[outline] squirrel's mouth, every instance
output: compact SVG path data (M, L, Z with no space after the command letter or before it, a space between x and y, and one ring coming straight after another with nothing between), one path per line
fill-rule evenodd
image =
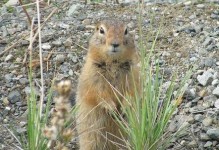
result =
M118 54L120 52L120 48L118 47L114 48L116 47L112 47L108 50L108 54L111 55Z

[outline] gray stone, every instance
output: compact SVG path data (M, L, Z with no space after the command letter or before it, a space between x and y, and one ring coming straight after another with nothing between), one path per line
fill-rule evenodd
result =
M61 46L62 45L62 41L59 39L54 41L51 43L55 46Z
M213 44L211 44L207 46L206 50L210 52L214 50L216 47L217 49L217 46Z
M21 101L21 93L20 95L19 91L15 90L13 91L11 91L8 96L8 100L9 100L11 104L13 104L19 101Z
M9 73L11 74L6 74L5 77L6 82L8 83L12 81L13 75L14 74Z
M212 125L213 119L209 117L205 118L202 122L204 126L208 126Z
M207 46L211 44L213 40L211 37L207 37L203 43L203 46L207 47Z
M208 129L207 134L211 139L215 140L219 140L219 128L214 128L212 129Z
M213 74L209 71L205 71L202 75L198 75L197 78L198 82L203 86L205 86L209 84L213 81Z
M195 120L201 122L204 118L204 116L200 114L196 114L194 117Z
M216 96L218 96L219 98L219 87L216 87L213 91L212 93Z
M70 47L72 44L72 40L73 39L69 38L67 40L62 43L67 47Z
M200 33L203 29L203 26L201 25L198 25L194 26L194 28L196 33Z
M189 142L187 146L190 148L196 148L198 145L196 141L194 140L190 142Z
M199 4L195 7L202 9L206 7L205 6L204 4Z
M5 61L6 62L12 60L13 56L14 55L10 54L6 56Z
M47 50L51 49L51 45L48 43L43 43L42 45L42 49Z
M219 84L219 80L218 79L214 79L212 82L213 87L214 86L217 86Z
M200 133L200 138L202 141L206 141L210 140L210 137L205 133Z
M210 17L213 19L219 19L219 15L212 13Z
M218 108L219 108L219 99L217 99L214 104L215 107Z
M208 67L212 67L216 62L216 60L212 58L206 58L204 61L205 66Z
M19 82L24 85L28 83L29 82L27 78L21 78L20 77Z
M187 89L184 93L183 97L189 100L193 100L196 96L196 93L194 88L190 89Z
M60 63L63 63L65 60L65 56L61 54L58 54L55 58L56 61Z
M205 145L204 146L205 148L210 147L211 147L213 143L211 141L207 141Z
M86 27L83 25L79 25L78 27L77 25L77 30L82 31L84 31Z
M75 4L71 6L67 12L67 16L69 16L69 17L73 15L81 6L80 4Z

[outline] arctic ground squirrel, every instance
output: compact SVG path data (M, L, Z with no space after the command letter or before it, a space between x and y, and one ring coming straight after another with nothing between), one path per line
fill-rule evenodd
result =
M86 61L79 78L78 86L77 90L76 103L78 107L77 128L79 135L79 142L80 150L111 150L126 149L124 145L122 131L110 113L111 111L118 110L124 100L124 96L128 94L131 96L134 95L135 89L133 88L139 85L139 69L137 66L137 59L138 57L133 38L126 26L122 21L114 19L107 19L100 22L96 25L94 33L90 40L88 52L86 57Z

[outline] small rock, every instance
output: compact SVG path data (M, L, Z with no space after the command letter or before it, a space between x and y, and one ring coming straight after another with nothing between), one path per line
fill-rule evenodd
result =
M28 83L28 79L24 78L20 78L19 81L20 83L24 85Z
M8 96L8 100L9 100L11 104L15 104L16 102L21 101L21 93L20 95L19 91L15 90L15 91L10 92Z
M216 47L217 49L216 45L212 44L211 44L207 46L206 51L212 52L210 51L213 51Z
M202 121L204 117L202 116L204 115L198 114L194 116L194 118L195 120L200 122L201 121Z
M198 145L194 139L193 141L189 142L187 146L190 148L196 148Z
M219 15L212 13L210 17L213 19L219 19Z
M215 107L218 108L219 108L219 99L217 99L214 104Z
M51 45L48 43L43 43L42 45L42 49L47 50L51 49Z
M210 141L206 142L207 143L203 146L206 147L204 148L211 147L213 143Z
M211 37L207 37L203 43L203 46L207 47L207 46L211 44L213 40Z
M214 95L219 97L219 87L217 87L213 90L212 94L213 92L213 96Z
M72 76L74 75L72 74L74 74L72 69L69 70L69 75Z
M202 122L204 126L210 126L212 124L213 120L212 118L208 117L206 118L202 121Z
M212 129L208 129L207 134L211 139L218 140L219 138L219 128L214 128Z
M11 55L10 53L7 57L6 55L5 62L6 62L12 59L13 57L12 53Z
M204 4L199 4L195 7L202 9L206 7L205 6Z
M5 106L9 105L9 102L6 96L4 99L3 97L3 105Z
M214 79L212 82L213 87L214 86L217 86L219 84L219 80L218 79Z
M183 3L185 6L191 5L193 3L191 1L187 1Z
M207 91L208 90L204 89L202 90L198 93L199 98L200 97L202 97L206 96L207 92Z
M71 6L67 12L67 16L71 17L69 16L71 16L81 7L80 4L75 4Z
M59 27L64 29L68 29L69 27L69 25L62 22L62 23L59 24Z
M211 67L216 63L215 59L211 58L206 58L204 61L205 66L207 67Z
M207 134L203 133L200 134L200 138L203 142L204 141L210 140L210 138Z
M183 97L189 100L193 100L196 96L196 93L194 88L192 89L187 89L184 93Z
M62 44L61 40L59 39L54 41L51 43L55 46L61 46Z
M213 81L213 74L211 72L207 71L205 72L201 75L198 75L197 78L198 82L203 86L205 86L209 84Z
M72 40L73 39L69 38L67 40L62 43L66 46L64 47L70 47L72 44Z
M91 19L84 19L82 22L82 24L86 26L86 25L90 25L91 23Z
M78 27L77 25L77 30L82 31L86 30L85 29L85 26L83 25L79 25Z
M203 26L199 25L195 25L194 28L196 33L200 33L203 29Z
M194 123L195 120L194 119L192 116L189 116L187 120L189 124L190 122L190 124Z
M58 54L55 58L56 61L60 63L63 63L65 60L65 56L61 54Z

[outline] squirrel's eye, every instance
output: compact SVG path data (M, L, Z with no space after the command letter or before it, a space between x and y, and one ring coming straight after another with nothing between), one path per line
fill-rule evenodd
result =
M101 32L99 33L104 34L104 30L101 26L100 31Z
M128 33L127 29L126 29L124 34L127 35Z

